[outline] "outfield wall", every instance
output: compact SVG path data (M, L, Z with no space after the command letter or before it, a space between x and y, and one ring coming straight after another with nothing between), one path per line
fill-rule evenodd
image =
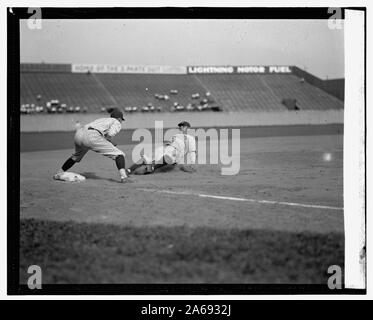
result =
M196 113L188 112L166 113L152 113L146 114L142 113L126 115L127 119L123 127L128 129L143 128L154 128L154 121L163 121L165 128L175 127L177 123L183 120L190 122L193 127L237 127L283 125L304 125L343 124L343 110L328 110L326 111L288 111L259 113L239 112L234 112L230 113L224 112L208 112ZM75 130L78 123L85 124L101 117L106 117L109 115L101 113L99 114L62 114L53 115L49 114L41 115L22 115L20 121L20 128L21 132L70 131Z

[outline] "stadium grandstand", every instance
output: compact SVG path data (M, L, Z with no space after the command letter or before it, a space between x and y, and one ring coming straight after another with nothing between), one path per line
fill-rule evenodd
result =
M91 65L57 64L33 64L21 63L20 70L21 114L44 113L84 112L93 113L104 112L108 108L116 106L124 109L128 112L231 111L265 112L287 110L318 110L343 109L344 79L322 80L296 67L259 66L235 67L170 67Z

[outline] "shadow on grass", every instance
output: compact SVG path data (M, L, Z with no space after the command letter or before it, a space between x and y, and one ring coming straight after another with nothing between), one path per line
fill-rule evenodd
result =
M118 183L120 179L116 180L112 178L107 178L101 177L92 172L85 172L80 174L86 177L86 179L99 180L105 180L110 182L114 182Z

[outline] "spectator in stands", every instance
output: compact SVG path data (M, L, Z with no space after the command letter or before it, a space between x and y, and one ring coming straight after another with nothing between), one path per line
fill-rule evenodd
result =
M200 102L200 106L201 104L202 106L207 104L208 102L208 100L204 98L204 100L203 98Z
M186 110L189 111L193 111L194 109L193 105L190 103L186 106Z
M148 103L147 108L148 106L148 111L154 112L155 110L155 108L152 103Z
M202 105L198 105L197 108L198 111L202 111L203 110L203 106Z
M212 97L210 92L206 92L206 95L205 93L207 103L213 103L215 102L213 98Z
M51 105L52 104L48 101L46 104L46 109L48 113L50 113Z

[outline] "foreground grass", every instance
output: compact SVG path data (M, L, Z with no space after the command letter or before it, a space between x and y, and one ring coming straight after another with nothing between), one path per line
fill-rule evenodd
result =
M327 283L326 269L334 263L343 267L344 255L344 239L342 234L301 234L262 230L219 230L206 228L164 227L134 228L110 225L67 222L56 222L25 219L21 221L20 258L20 281L26 283L28 266L34 264L41 266L43 273L43 283L221 283Z

